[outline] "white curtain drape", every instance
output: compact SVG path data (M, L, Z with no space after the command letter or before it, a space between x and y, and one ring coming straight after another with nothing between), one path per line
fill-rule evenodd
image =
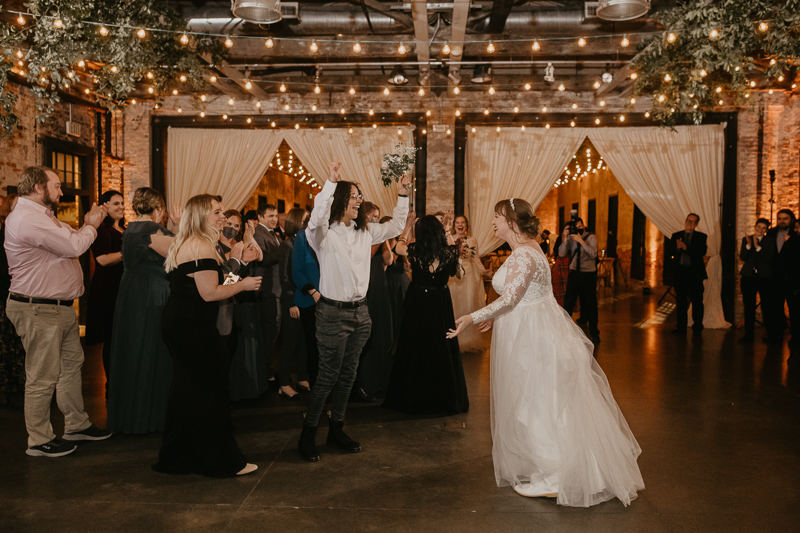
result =
M187 200L198 193L219 194L228 208L241 209L263 176L283 138L282 131L266 130L237 130L182 128L170 128L167 145L167 203L185 205Z
M702 218L698 229L708 234L708 276L704 296L705 311L703 323L706 328L726 328L731 326L724 319L721 300L722 265L720 256L721 234L720 206L722 195L724 156L724 129L722 125L678 126L674 131L660 127L612 128L589 129L589 137L624 189L644 213L665 236L683 229L687 213L695 212Z
M341 177L346 180L358 182L365 199L380 206L382 215L391 214L397 202L396 185L386 188L380 180L380 172L383 154L394 152L397 144L413 144L413 126L404 126L399 128L353 128L353 133L348 133L347 129L333 128L322 130L289 130L284 132L286 140L320 185L327 179L329 162L337 160L342 162ZM413 167L410 174L413 178ZM398 136L398 129L402 132Z
M503 129L499 132L490 127L478 127L474 133L468 128L465 169L467 188L467 215L470 221L471 231L478 241L478 253L484 256L503 242L494 236L492 227L493 207L498 200L514 197L526 199L535 209L548 193L564 167L577 150L586 136L586 132L580 129L529 129L525 131L518 129Z

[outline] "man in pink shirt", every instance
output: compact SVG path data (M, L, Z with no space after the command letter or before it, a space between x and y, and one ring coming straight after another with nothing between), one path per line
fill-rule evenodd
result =
M8 316L20 336L26 352L25 420L29 437L27 454L31 456L59 457L74 452L76 444L56 439L50 421L50 406L54 391L58 392L57 403L65 418L64 440L73 441L107 439L111 434L92 425L83 407L81 370L84 359L73 302L84 293L83 277L78 257L87 251L97 235L96 230L106 215L106 208L94 205L84 218L86 224L78 231L57 220L54 213L62 196L60 179L52 169L36 166L26 169L20 176L18 187L19 198L16 208L7 218L5 247L12 279L6 310Z

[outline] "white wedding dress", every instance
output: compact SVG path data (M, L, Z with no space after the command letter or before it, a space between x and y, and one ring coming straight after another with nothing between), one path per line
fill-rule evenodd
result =
M475 323L494 318L491 352L491 418L495 475L498 486L513 485L520 494L531 495L558 492L557 502L562 505L586 507L617 497L627 506L645 486L636 461L641 451L612 395L607 378L593 356L593 345L583 332L557 303L553 295L548 262L541 251L523 246L514 251L494 276L492 285L501 298L471 315Z

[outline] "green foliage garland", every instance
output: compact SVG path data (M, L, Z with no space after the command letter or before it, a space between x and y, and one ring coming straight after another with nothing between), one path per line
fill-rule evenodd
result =
M2 57L0 68L0 98L2 126L7 136L13 131L17 118L13 112L16 96L6 90L7 74L17 57L18 45L28 48L23 57L27 79L31 84L38 112L37 119L42 122L52 113L54 104L60 101L58 92L82 80L93 82L93 92L98 103L111 109L121 106L136 89L137 82L143 81L152 87L154 98L160 98L174 88L184 93L195 93L204 87L203 66L198 56L210 57L213 64L221 61L225 49L218 39L194 36L187 46L176 36L185 30L185 19L163 0L81 0L31 0L26 5L33 17L26 17L26 24L18 29L0 23L0 50ZM144 38L137 36L138 28L146 28ZM108 30L106 35L101 34L101 27Z

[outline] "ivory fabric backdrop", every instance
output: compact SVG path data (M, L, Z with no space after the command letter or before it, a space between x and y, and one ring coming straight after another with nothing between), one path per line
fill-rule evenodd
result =
M586 136L593 142L622 186L647 217L667 236L682 229L686 214L696 211L701 217L700 230L708 234L708 276L704 297L705 309L704 326L710 328L725 328L731 326L724 319L721 302L720 209L723 176L724 142L723 127L718 125L677 127L675 131L654 127L606 128L587 129L573 128L552 128L548 130L511 130L498 132L493 128L479 128L468 136L466 163L466 178L469 202L468 211L481 255L491 251L501 242L493 236L491 225L494 204L499 200L511 197L526 198L535 208L543 200L566 164Z
M197 194L206 193L222 195L226 206L241 209L258 185L282 140L286 140L321 186L328 176L328 162L335 160L342 161L341 178L359 183L365 199L380 205L383 214L391 213L396 203L396 185L388 188L379 180L383 154L393 152L398 143L413 143L414 126L406 126L399 128L354 128L352 135L342 128L331 128L324 130L252 130L181 128L170 128L168 136L167 167L167 194L169 201L184 205L189 198Z

